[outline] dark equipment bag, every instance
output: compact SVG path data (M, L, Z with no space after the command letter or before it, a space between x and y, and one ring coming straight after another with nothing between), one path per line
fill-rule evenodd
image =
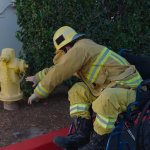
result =
M136 66L136 68L139 72L143 79L144 80L150 79L150 56L143 55L139 55L130 53L128 53L125 51L121 50L119 53L121 56L128 60L129 63Z
M139 102L139 106L138 108L140 112L138 118L137 126L136 141L136 150L150 150L150 56L140 55L135 55L121 50L119 53L122 56L126 59L127 59L130 64L135 65L136 69L138 70L144 81L141 84L138 88L137 90L136 101ZM144 87L146 88L143 88Z

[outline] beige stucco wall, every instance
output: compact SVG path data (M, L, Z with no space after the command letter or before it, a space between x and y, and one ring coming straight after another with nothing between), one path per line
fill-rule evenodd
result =
M19 26L17 24L17 19L15 7L14 7L11 5L10 5L12 0L0 0L0 50L1 52L2 48L10 47L15 49L18 56L20 49L21 51L22 43L18 41L15 34L16 34L16 32L19 28Z

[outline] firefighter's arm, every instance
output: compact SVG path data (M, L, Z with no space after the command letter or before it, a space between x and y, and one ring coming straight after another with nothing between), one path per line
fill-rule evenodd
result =
M39 82L43 79L51 68L50 66L50 68L46 68L42 70L35 74L35 79Z
M50 69L51 68L47 68L43 69L42 71L40 71L33 76L30 76L26 77L26 81L28 82L32 82L33 83L33 87L35 87L45 76Z
M33 76L30 76L26 78L26 81L33 82L33 87L34 87L44 78L47 73L51 68L50 66L50 68L46 68L40 71ZM58 50L54 58L53 59L54 64L58 63L62 57L64 55L65 55L64 51L60 50Z
M51 92L54 88L65 80L69 78L76 72L82 68L82 67L86 62L86 53L84 49L71 48L63 57L59 63L58 63L52 67L51 68L43 79L37 86L34 91L34 94L38 97L42 98L47 97L50 92L51 94Z

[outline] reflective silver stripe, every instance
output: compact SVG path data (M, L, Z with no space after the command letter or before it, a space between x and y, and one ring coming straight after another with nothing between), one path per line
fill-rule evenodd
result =
M110 128L114 128L114 126L116 119L112 119L106 118L105 117L100 115L96 115L96 120L100 126L101 126L106 129L107 128L112 129Z
M125 59L116 53L112 51L111 50L111 55L110 56L120 64L123 65L129 65L129 63L125 60L127 59Z
M90 106L86 104L77 104L70 106L70 114L71 114L84 111L88 111Z
M118 83L122 85L125 84L130 86L131 87L136 87L143 81L140 75L139 74L138 72L136 75L135 73L135 76L127 80L116 81L116 83Z
M89 80L93 83L96 79L99 72L102 66L107 60L109 56L110 53L108 52L110 52L108 48L105 47L100 53L97 57L95 61L92 65L92 67L91 67L87 77L88 81Z
M144 80L141 79L139 79L132 82L127 83L129 84L139 84Z
M45 74L44 70L43 70L39 72L39 77L41 81L45 76Z
M43 97L47 97L49 93L44 87L41 87L43 86L39 83L37 87L35 88L35 92L42 96Z

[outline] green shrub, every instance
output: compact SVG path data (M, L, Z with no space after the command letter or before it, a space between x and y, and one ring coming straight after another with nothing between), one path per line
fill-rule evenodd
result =
M18 24L20 25L20 29L17 33L17 38L23 43L23 47L21 52L21 56L26 60L29 65L27 75L32 75L44 68L52 65L52 59L55 51L54 49L52 40L54 32L61 26L68 25L74 28L78 32L85 33L87 36L100 44L105 45L112 49L116 51L121 48L132 49L136 53L149 53L149 43L148 39L149 29L149 10L150 2L142 0L134 1L136 0L17 0L17 6ZM29 93L28 87L25 82L26 87L25 88L27 93ZM69 83L73 84L69 79Z

